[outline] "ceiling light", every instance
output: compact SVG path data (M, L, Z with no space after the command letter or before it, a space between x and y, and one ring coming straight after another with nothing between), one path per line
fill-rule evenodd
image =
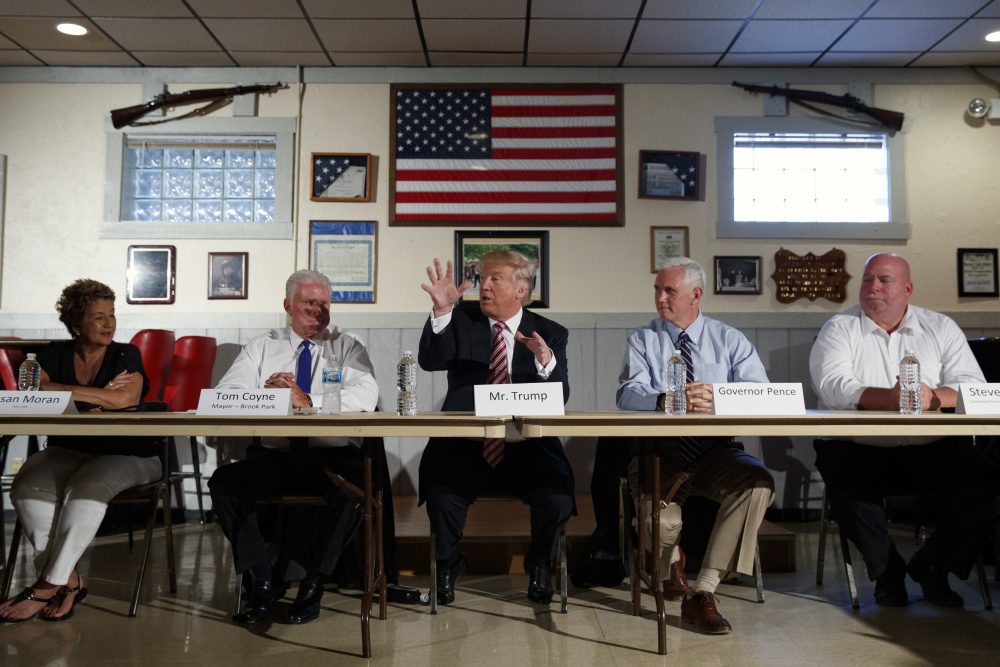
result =
M991 42L1000 42L1000 30L989 33L985 36L985 40Z
M61 23L56 26L57 31L67 35L78 36L86 35L88 32L87 28L81 25L73 23Z
M976 98L971 100L967 109L969 115L973 118L984 118L990 109L989 103L984 98Z

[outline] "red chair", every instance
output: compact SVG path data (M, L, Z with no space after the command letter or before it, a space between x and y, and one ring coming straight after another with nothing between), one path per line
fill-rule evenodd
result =
M163 390L168 369L174 353L175 335L173 331L158 329L143 329L133 336L130 342L139 349L146 374L149 381L149 388L144 398L147 401L162 401Z
M18 390L18 370L26 355L24 348L8 347L0 347L0 389L7 390ZM4 548L6 538L5 531L5 523L2 518L5 511L4 502L4 494L9 493L14 476L13 474L4 474L10 443L14 436L0 435L0 549ZM28 444L28 456L38 450L38 441L36 436L30 436ZM20 338L11 336L2 336L0 340L20 340Z
M7 390L16 390L18 382L17 379L18 371L21 363L25 357L25 353L23 348L2 347L0 350L0 388ZM0 340L21 340L17 337L3 336Z
M179 412L195 409L198 404L201 390L211 387L212 373L217 351L216 339L211 337L195 336L183 336L175 341L172 360L165 384L163 398L171 412ZM196 496L202 523L205 522L199 453L196 437L190 436L190 442L193 473L174 472L171 476L171 481L179 485L184 478L194 478L196 487Z

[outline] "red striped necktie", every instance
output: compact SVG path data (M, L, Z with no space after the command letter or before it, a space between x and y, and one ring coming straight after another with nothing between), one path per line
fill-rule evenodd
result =
M495 331L492 342L489 367L488 382L492 384L509 384L507 354L507 345L503 335L507 325L498 321L493 327ZM491 468L495 468L503 459L505 438L487 438L484 442L483 455L484 459Z

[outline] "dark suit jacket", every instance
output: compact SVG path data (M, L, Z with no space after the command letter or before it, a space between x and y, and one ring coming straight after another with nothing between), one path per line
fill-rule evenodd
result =
M430 371L447 371L448 389L442 410L469 411L474 410L474 385L488 383L489 360L492 343L492 335L488 317L479 310L455 308L449 326L439 334L432 333L430 319L426 322L420 341L418 360L422 369ZM555 356L556 366L547 382L562 382L565 401L569 395L566 352L568 332L562 325L524 309L518 331L529 337L535 331L545 340ZM543 382L538 376L533 353L525 345L515 342L511 368L511 383Z
M448 389L442 409L446 411L474 411L474 385L487 384L492 336L488 317L478 309L455 308L449 327L437 334L433 334L429 318L420 338L418 360L422 369L430 371L447 371ZM504 458L512 465L523 463L525 468L519 471L520 485L536 488L557 488L572 496L574 486L571 468L558 438L550 437L527 440L523 443L508 443L509 456ZM518 330L526 337L537 331L555 355L556 366L549 378L543 381L538 375L533 354L525 345L515 342L511 366L511 383L562 382L565 401L569 395L566 349L568 336L566 328L551 320L524 309ZM443 454L435 445L448 439L431 438L421 460L420 477L421 499L428 488L441 485L453 485L456 480L465 479L468 463ZM522 460L515 450L528 443L537 449ZM470 443L466 442L462 451L467 451Z

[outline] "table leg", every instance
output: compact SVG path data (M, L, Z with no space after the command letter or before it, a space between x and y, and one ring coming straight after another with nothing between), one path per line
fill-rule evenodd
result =
M364 468L363 534L364 587L361 612L362 640L362 657L371 658L370 617L374 591L374 570L375 566L372 549L372 532L373 528L372 505L372 459L370 451L366 447L363 464Z
M660 560L657 556L660 545L660 515L662 491L661 486L661 464L660 457L655 449L651 448L649 456L650 460L652 480L651 524L651 574L649 582L649 586L656 602L657 616L658 654L663 655L667 654L666 639L666 617L665 602L662 588L660 584L662 578L659 569Z

